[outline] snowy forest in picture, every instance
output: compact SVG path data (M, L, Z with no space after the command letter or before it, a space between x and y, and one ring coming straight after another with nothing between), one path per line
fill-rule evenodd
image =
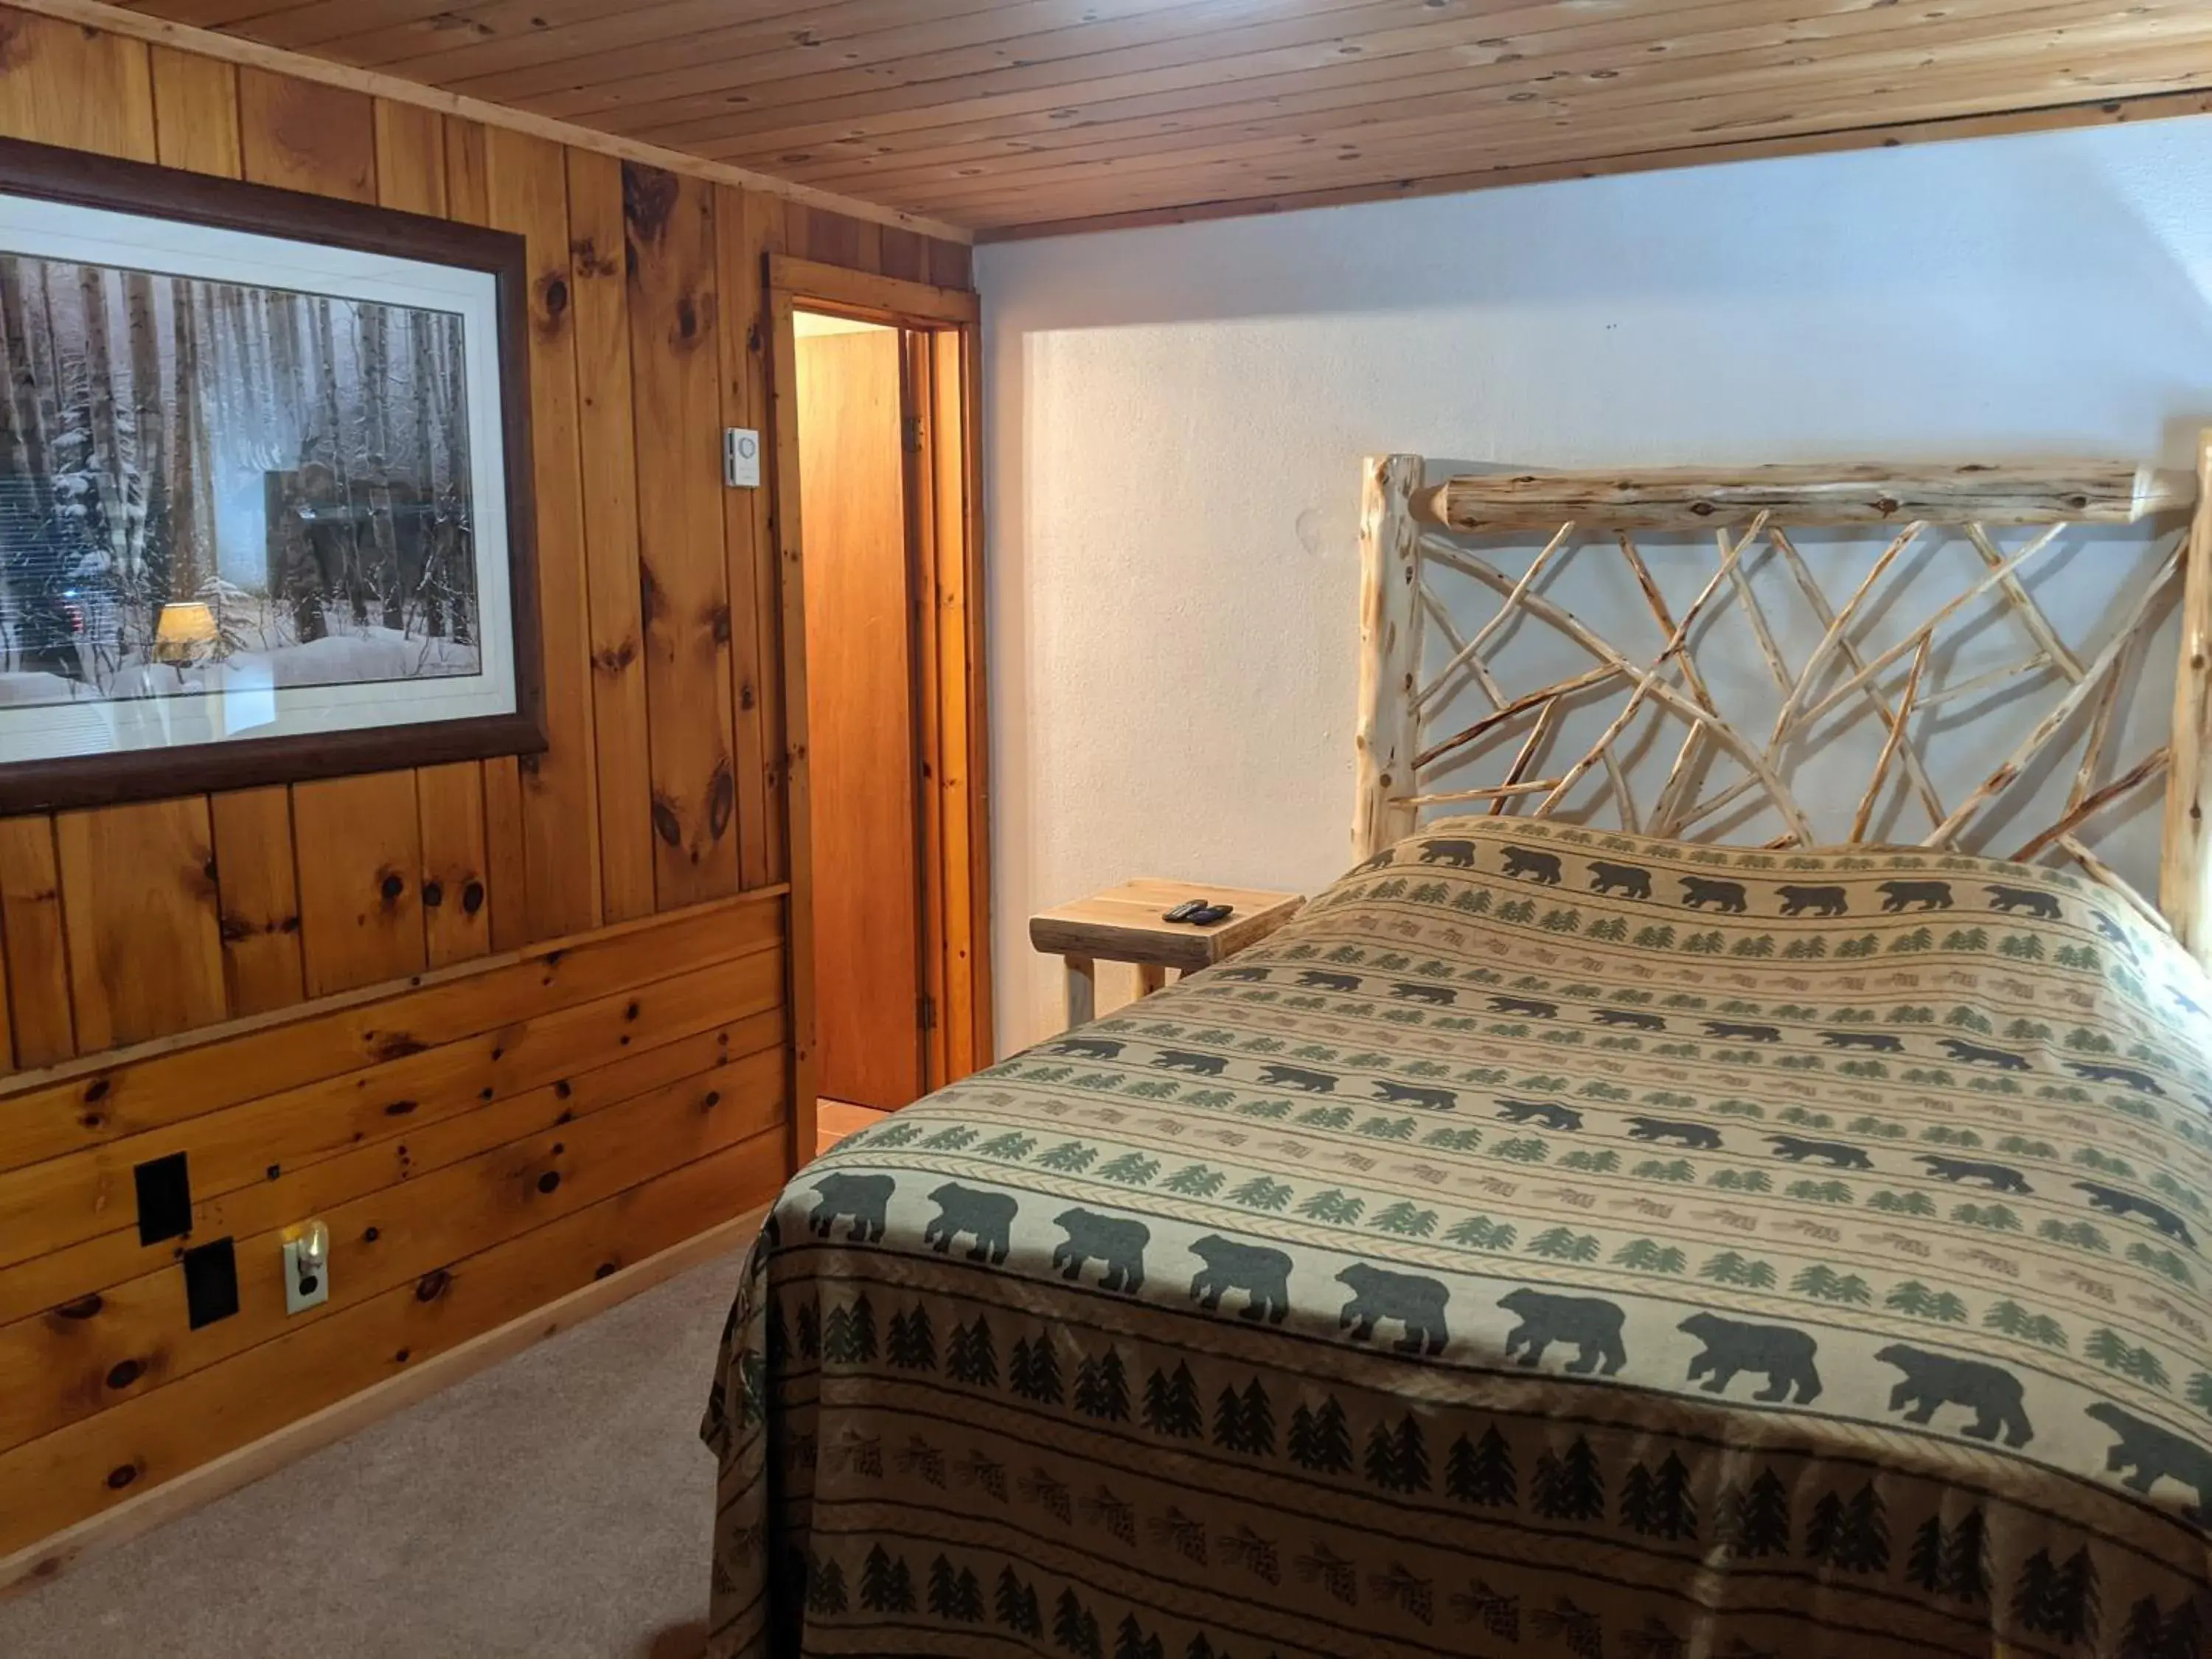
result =
M448 312L14 254L0 254L0 357L8 383L0 404L0 707L431 679L483 672L462 316Z

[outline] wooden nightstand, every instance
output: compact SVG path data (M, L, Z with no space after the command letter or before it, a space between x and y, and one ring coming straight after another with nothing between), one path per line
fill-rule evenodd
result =
M1141 996L1162 987L1170 967L1186 974L1206 968L1264 938L1290 919L1305 902L1300 895L1153 879L1140 879L1033 915L1029 927L1035 949L1063 956L1066 965L1067 1017L1071 1027L1087 1023L1096 1016L1095 963L1100 958L1138 964ZM1162 914L1184 900L1201 897L1235 907L1232 915L1207 927L1164 922Z

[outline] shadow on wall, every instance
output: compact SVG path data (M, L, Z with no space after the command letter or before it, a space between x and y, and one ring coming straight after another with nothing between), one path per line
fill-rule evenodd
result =
M1056 994L1022 933L1028 912L1140 871L1313 890L1346 861L1356 672L1357 460L1390 449L1519 467L2106 453L2188 463L2212 376L2212 118L1517 187L1469 195L984 247L978 265L985 296L995 832L1002 1038L1027 1040L1051 1028ZM1565 561L1551 589L1571 609L1590 565Z

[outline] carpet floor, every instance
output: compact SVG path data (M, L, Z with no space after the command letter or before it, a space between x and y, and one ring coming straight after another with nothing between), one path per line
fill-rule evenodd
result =
M364 1659L695 1659L703 1646L714 1467L696 1431L742 1254L713 1261L255 1484L0 1606L0 1654L9 1659L295 1659L302 1655Z

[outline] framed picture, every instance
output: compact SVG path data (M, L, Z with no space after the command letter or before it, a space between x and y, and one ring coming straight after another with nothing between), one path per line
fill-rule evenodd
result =
M543 750L532 532L525 258L521 238L410 214L0 140L0 814Z

